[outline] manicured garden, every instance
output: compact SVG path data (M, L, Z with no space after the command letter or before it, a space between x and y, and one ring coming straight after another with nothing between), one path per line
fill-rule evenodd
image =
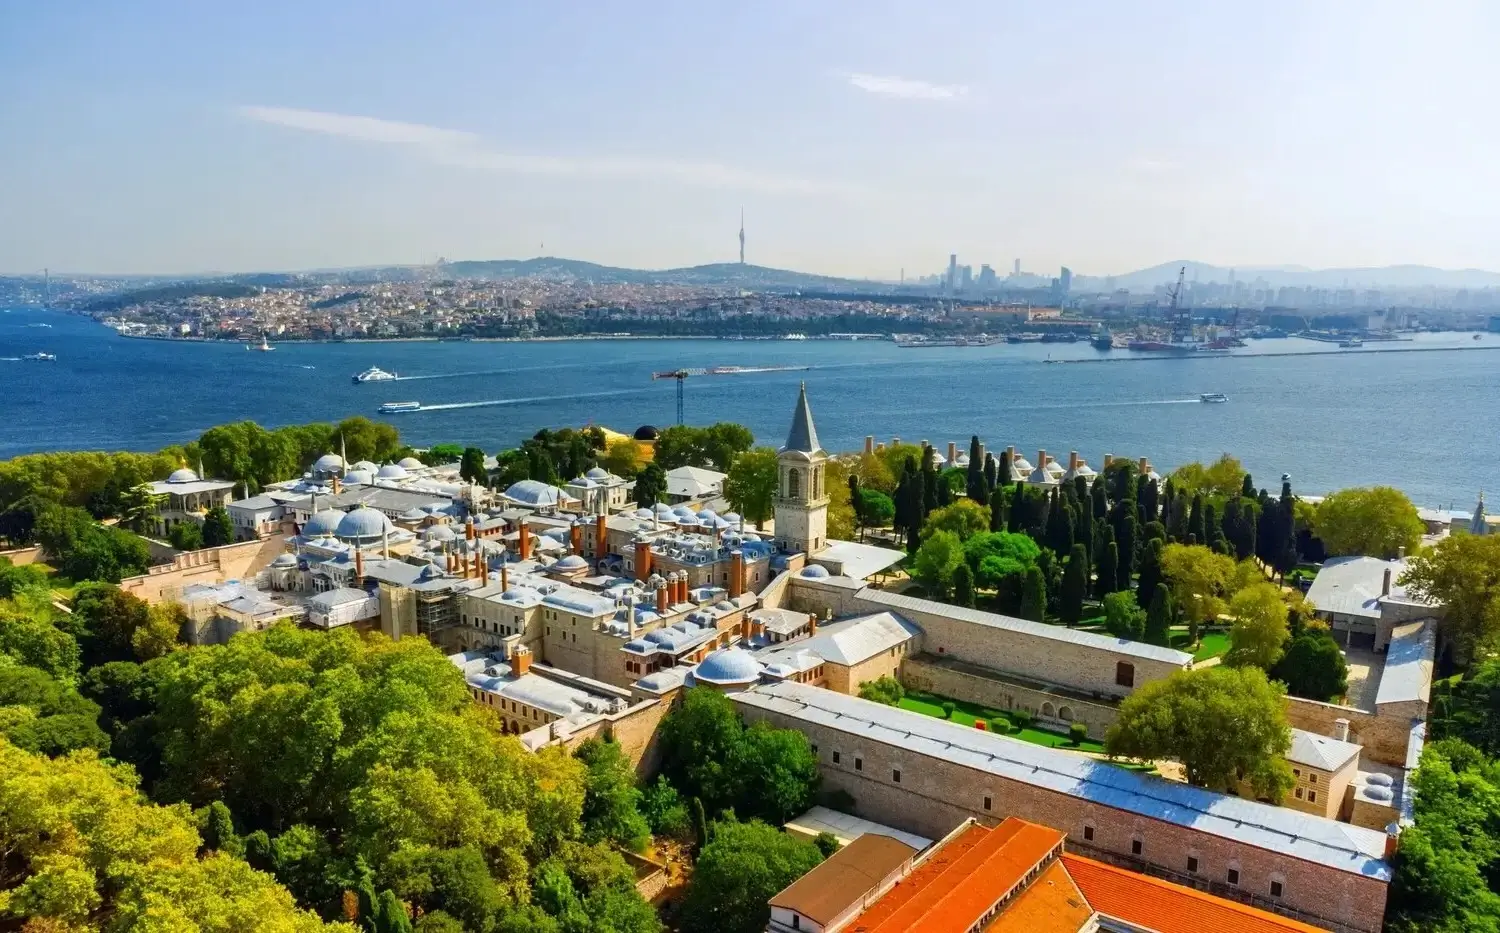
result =
M1174 627L1170 633L1170 647L1187 652L1193 653L1194 661L1199 662L1224 655L1230 649L1230 637L1228 631L1213 631L1202 633L1197 649L1192 648L1190 638L1186 627Z
M976 720L990 721L1001 720L1009 724L1012 731L1006 733L1011 737L1042 746L1068 749L1103 754L1103 743L1087 738L1076 744L1069 735L1040 728L1029 724L1019 727L1014 714L919 691L908 690L898 704L901 708L972 727ZM952 703L952 715L947 715L944 703Z

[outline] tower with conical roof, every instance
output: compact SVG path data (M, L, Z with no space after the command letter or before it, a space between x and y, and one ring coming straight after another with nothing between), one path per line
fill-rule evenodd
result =
M1469 530L1471 534L1483 535L1488 533L1488 524L1484 506L1484 499L1482 489L1479 494L1477 504L1471 517Z
M775 541L779 548L788 553L816 554L827 546L827 509L829 502L825 485L826 466L829 456L820 446L803 383L786 442L778 452L778 488L775 503Z

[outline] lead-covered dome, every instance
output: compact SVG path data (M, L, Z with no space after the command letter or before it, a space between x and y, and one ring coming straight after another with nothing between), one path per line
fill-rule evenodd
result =
M312 514L302 528L302 535L307 538L321 538L334 534L344 516L344 512L334 509L326 509Z
M759 679L763 667L749 652L737 647L718 650L708 655L693 672L696 680L722 685L745 684L753 683Z
M342 472L344 465L343 460L336 454L329 453L318 458L313 465L312 470L317 473L335 473Z
M392 529L389 519L382 513L374 509L362 506L345 514L339 522L335 533L336 537L347 542L355 543L379 540Z

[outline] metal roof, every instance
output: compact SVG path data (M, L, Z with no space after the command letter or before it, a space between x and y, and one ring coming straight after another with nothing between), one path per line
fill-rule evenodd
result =
M918 637L922 630L892 612L881 612L820 625L815 635L779 644L758 654L758 659L767 665L788 660L795 652L808 651L829 662L846 666L853 666Z
M1336 772L1360 755L1361 749L1359 745L1299 729L1293 728L1291 732L1291 744L1286 757L1288 761L1328 772Z
M1397 626L1393 629L1375 699L1376 706L1391 703L1417 701L1426 703L1429 699L1435 649L1435 640L1432 627L1422 620Z
M1078 645L1185 667L1192 661L1192 655L1173 649L1018 618L921 599L871 587L864 587L857 596L866 602L875 603L910 612L924 612L957 620L1051 640Z
M830 540L825 548L811 557L815 564L838 563L840 567L840 575L860 580L865 579L896 564L907 556L905 552L862 543L838 540Z
M932 844L931 839L821 806L815 806L805 813L784 825L786 829L805 833L812 836L827 831L845 845L868 833L873 833L894 838L903 842L920 852Z
M1307 594L1307 600L1317 609L1325 612L1376 619L1380 617L1382 599L1421 605L1399 582L1407 567L1406 560L1387 561L1376 557L1359 556L1329 559L1314 579ZM1391 574L1391 588L1388 594L1384 593L1384 575L1388 569Z
M1389 882L1393 869L1383 860L1385 834L1371 830L1141 774L1069 752L1056 750L965 727L936 718L796 683L786 682L759 686L729 697L744 707L757 708L1027 784L1362 876Z

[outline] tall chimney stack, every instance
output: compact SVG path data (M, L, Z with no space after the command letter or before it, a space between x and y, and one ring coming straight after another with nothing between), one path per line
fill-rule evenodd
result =
M596 515L595 524L594 557L597 561L601 559L607 554L607 517L603 514Z
M655 588L656 606L657 615L664 616L668 613L669 599L669 587L667 582L663 580L659 580Z
M526 522L523 518L519 523L518 528L518 553L520 560L525 561L530 559L531 553L531 543L529 530Z
M1382 596L1389 596L1391 591L1392 579L1392 569L1388 568L1383 571Z
M891 447L898 447L901 443L901 438L898 436L893 436L891 442Z
M1140 457L1138 461L1138 472L1143 475L1149 472L1149 462L1147 457Z
M1047 463L1047 454L1045 449L1039 449L1038 458L1036 464L1034 464L1035 469L1040 470L1044 470Z
M508 561L502 561L500 571L500 580L502 593L509 590L508 569Z
M649 540L642 538L636 540L634 544L635 558L635 579L642 581L649 578L651 569L651 553Z
M1107 469L1113 461L1113 454L1106 453L1103 457L1103 467Z
M1076 470L1078 466L1078 454L1076 450L1070 451L1069 470L1072 471Z
M868 455L873 453L875 449L875 440L873 435L865 436L864 445L864 453Z
M1346 718L1340 718L1334 720L1335 732L1335 738L1341 741L1347 742L1349 738L1350 721Z
M362 550L356 547L355 554L355 586L359 587L363 585L364 575L364 567Z
M518 678L528 673L532 660L531 650L523 645L516 645L512 650L509 660L512 675Z
M571 550L574 555L582 556L583 550L583 535L582 520L577 520L571 525L569 530L570 536L570 546Z
M957 443L950 440L947 444L947 466L952 467L956 465L957 449Z
M745 565L743 552L735 549L730 556L730 567L728 593L731 599L737 598L744 592L745 578Z

